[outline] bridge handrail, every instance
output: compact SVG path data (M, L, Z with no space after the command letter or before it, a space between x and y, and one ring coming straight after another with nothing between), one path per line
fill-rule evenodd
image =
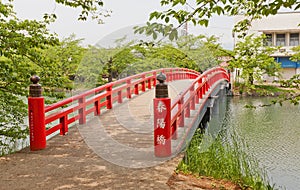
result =
M186 72L186 73L190 72L191 74L200 75L200 73L190 69L184 68L162 68L164 69L152 70L154 71L149 71L142 73L130 76L116 81L112 82L106 84L87 91L83 93L67 98L56 103L54 103L45 107L45 112L49 112L50 111L61 107L72 102L81 98L87 96L97 93L104 90L108 87L113 86L117 86L115 85L121 84L128 81L145 76L145 80L154 80L156 76L155 77L156 73L162 72L168 74L168 72L181 71ZM136 81L136 83L139 83L139 81ZM151 76L146 76L149 75L152 74Z
M61 135L65 135L68 131L68 125L78 120L80 125L86 123L86 116L89 114L94 113L95 116L100 115L103 108L112 109L114 102L121 103L125 97L129 99L132 97L132 94L138 95L140 91L144 92L152 88L156 85L156 75L160 72L165 73L167 76L169 81L185 79L196 79L201 74L198 72L190 69L182 68L164 68L162 69L154 70L138 74L114 81L79 94L47 106L44 106L42 111L34 106L29 105L30 109L38 109L36 110L29 110L29 115L35 112L38 112L39 118L37 123L39 123L41 131L45 130L45 132L41 132L45 137L59 130ZM30 121L30 130L34 129L35 121ZM30 142L31 150L37 149L32 147L34 143ZM30 99L34 99L34 97L29 97ZM30 119L34 120L31 115Z
M206 71L197 77L190 86L189 85L186 89L176 96L177 97L173 100L172 101L171 109L173 109L182 99L190 90L193 87L198 83L199 84L198 88L200 88L206 84L207 83L209 78L213 78L212 77L208 75L214 74L217 72L227 73L228 72L224 69L219 67L216 67ZM200 81L202 82L199 82Z
M177 126L182 127L184 126L184 118L190 116L190 111L195 109L195 103L199 103L199 99L203 98L203 97L212 85L216 83L221 80L225 80L230 81L230 76L228 72L224 68L216 67L206 71L200 75L183 91L172 101L171 106L171 116L170 120L171 132L172 138L177 138Z

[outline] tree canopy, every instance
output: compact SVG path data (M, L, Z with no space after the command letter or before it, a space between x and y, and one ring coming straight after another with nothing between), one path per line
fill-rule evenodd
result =
M255 79L256 80L261 81L262 75L266 74L270 76L275 76L279 70L280 66L271 55L277 48L266 46L263 44L265 37L263 36L254 37L253 35L249 35L251 36L246 36L244 40L237 43L234 49L234 58L230 62L230 67L235 68L242 69L242 73L241 77L244 79L246 84L253 85Z
M17 17L13 10L13 6L9 3L0 2L0 68L1 66L0 76L0 154L7 152L17 139L22 137L26 137L28 129L26 125L25 118L27 114L26 97L28 94L28 87L30 84L29 78L34 74L38 75L42 78L41 83L44 87L44 95L57 98L64 98L63 90L72 88L70 81L70 77L75 71L81 56L84 49L79 46L80 40L75 40L73 36L60 42L56 35L50 33L47 27L50 21L48 18L41 21L31 20L22 20Z

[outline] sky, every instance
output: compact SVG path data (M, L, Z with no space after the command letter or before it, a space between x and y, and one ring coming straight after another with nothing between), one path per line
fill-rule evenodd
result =
M58 34L59 38L65 38L74 33L77 38L83 38L83 45L94 45L100 41L104 41L108 38L111 38L112 34L118 31L119 38L123 37L122 31L130 26L141 25L148 21L150 13L156 10L164 10L160 6L160 0L104 0L104 8L113 11L110 17L104 19L105 24L98 24L97 22L90 19L87 21L77 21L78 15L80 14L80 10L56 4L54 0L15 0L14 4L17 15L23 19L35 19L39 20L43 18L44 13L55 13L58 17L55 23L53 23L49 26L49 30ZM233 19L223 16L214 18L211 21L208 28L201 27L199 26L195 27L191 24L188 25L188 32L195 35L204 34L209 36L214 35L218 36L223 47L227 49L232 49L233 45L232 33Z

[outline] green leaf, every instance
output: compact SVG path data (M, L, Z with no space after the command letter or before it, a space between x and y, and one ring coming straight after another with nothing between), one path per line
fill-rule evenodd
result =
M208 26L208 22L210 22L206 19L202 19L198 21L198 24L202 25L206 27Z
M170 22L169 21L169 17L166 17L165 20L166 23Z

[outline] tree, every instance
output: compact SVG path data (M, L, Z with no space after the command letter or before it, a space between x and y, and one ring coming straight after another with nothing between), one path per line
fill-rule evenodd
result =
M89 46L81 62L78 66L78 71L76 72L75 81L80 87L87 88L93 88L100 85L113 81L113 78L117 78L131 62L134 62L136 58L131 51L133 47L130 47L131 41L129 44L125 44L112 48L101 48L93 46ZM105 77L108 80L104 80Z
M16 143L19 138L25 138L28 133L28 128L24 122L27 115L26 97L28 94L28 87L30 84L29 78L35 74L39 75L42 79L40 83L43 85L45 91L44 95L59 98L64 97L63 90L70 85L69 72L74 72L72 66L73 62L79 59L81 49L77 47L72 50L72 43L76 47L76 40L72 40L60 42L57 37L49 32L46 27L50 20L46 19L41 21L31 20L21 20L17 18L10 3L4 3L0 2L0 65L1 69L0 74L0 140L0 154L9 152ZM71 55L76 52L77 55ZM77 53L74 49L78 49Z
M300 61L300 46L295 46L297 47L293 47L292 50L294 52L295 52L291 57L291 59L290 57L291 61L298 62Z
M82 39L76 39L76 36L74 34L69 37L64 39L55 46L48 46L47 48L40 50L42 55L46 61L46 63L39 72L41 76L48 76L43 79L44 84L47 81L52 80L51 85L47 83L47 88L44 88L44 95L50 95L54 93L57 98L59 88L61 92L61 98L65 97L64 96L65 89L70 90L74 88L73 84L74 80L78 67L82 60L83 56L86 51L86 49L80 46ZM55 83L55 86L53 81L57 81L60 83ZM55 74L51 73L55 70Z
M266 74L270 76L275 76L279 70L280 66L271 55L276 50L274 47L264 46L263 42L265 38L264 36L253 37L255 36L251 35L250 36L246 36L244 40L237 43L234 52L234 58L230 62L230 67L235 68L242 69L242 73L241 77L245 80L245 83L249 85L253 85L254 79L261 80L262 74Z
M192 69L197 70L199 69L198 65L186 54L184 52L177 48L169 44L163 44L160 46L156 46L149 48L149 50L147 54L148 59L152 59L156 60L156 67L152 69L154 69L168 67L180 67Z

